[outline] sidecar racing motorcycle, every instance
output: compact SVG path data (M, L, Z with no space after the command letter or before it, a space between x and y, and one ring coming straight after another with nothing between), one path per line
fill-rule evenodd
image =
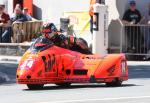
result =
M18 84L26 84L29 89L40 89L44 87L44 84L55 84L59 86L69 86L73 83L106 83L107 86L121 86L123 81L129 80L128 79L128 68L125 56L124 54L109 54L105 55L89 54L85 54L75 51L59 47L55 45L49 40L45 38L41 37L39 37L31 46L25 53L19 63L16 75L16 79Z

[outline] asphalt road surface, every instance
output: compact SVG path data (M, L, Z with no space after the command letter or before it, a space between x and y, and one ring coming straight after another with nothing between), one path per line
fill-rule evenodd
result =
M24 85L19 85L15 84L15 71L17 67L17 64L13 63L0 63L0 74L1 78L0 87L0 103L150 103L150 63L148 62L129 62L129 80L125 82L124 82L122 87L107 87L103 84L74 84L70 87L68 88L64 88L58 87L54 85L46 85L44 89L40 90L28 90L26 86ZM9 75L6 74L9 73Z

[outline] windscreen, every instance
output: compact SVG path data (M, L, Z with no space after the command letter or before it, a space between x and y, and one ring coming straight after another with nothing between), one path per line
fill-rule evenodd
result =
M51 42L48 38L42 37L38 37L40 38L37 38L33 44L32 44L30 48L31 52L40 52L49 48L53 46L53 42Z

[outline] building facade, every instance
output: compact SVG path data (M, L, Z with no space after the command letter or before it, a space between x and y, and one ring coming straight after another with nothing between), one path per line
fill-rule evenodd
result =
M32 13L34 18L48 22L49 21L59 24L60 20L60 19L63 15L64 12L88 12L90 0L0 0L0 2L2 2L4 3L6 7L6 10L10 15L11 13L12 15L15 4L20 2L22 5L23 6L29 6L30 11L33 11L30 13ZM109 31L109 36L114 45L119 45L119 41L118 41L120 38L121 28L120 24L119 24L125 11L128 7L129 0L105 0L105 4L108 5L108 11L109 15L108 19L109 28L108 33ZM139 9L143 16L144 16L145 11L148 9L147 7L150 1L150 0L136 0L137 4L137 8Z
M45 21L50 20L54 21L55 22L59 21L59 18L62 17L64 12L75 12L88 11L89 7L89 4L90 0L0 0L0 3L4 3L6 7L6 11L10 14L14 13L13 12L14 7L16 3L21 3L22 6L30 6L26 4L31 4L32 6L32 8L30 7L32 9L33 15L35 18L40 19ZM122 16L124 12L128 7L128 4L129 0L105 0L105 4L108 5L109 17L109 21L112 21L110 20L115 19L122 18ZM146 11L147 7L147 5L150 1L148 0L136 0L137 4L137 8L143 13ZM145 9L143 8L144 6L145 8Z

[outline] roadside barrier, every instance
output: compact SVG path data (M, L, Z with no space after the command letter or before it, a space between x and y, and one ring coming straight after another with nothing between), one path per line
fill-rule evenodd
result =
M41 32L42 28L42 26L43 22L41 21L29 21L25 22L17 22L12 25L13 32L12 37L12 42L15 43L20 43L26 41L30 41L34 38L35 38L37 33Z
M150 54L148 54L148 53L150 49L150 26L148 25L126 25L124 26L123 27L123 33L121 34L122 36L121 43L122 45L120 47L120 51L127 53L125 54L137 55L150 55ZM123 36L124 33L124 38Z
M121 25L121 29L119 30L119 34L120 34L118 38L119 38L118 43L119 45L115 47L112 43L114 42L110 41L109 41L110 43L109 48L110 48L109 52L112 53L116 53L113 50L114 48L117 52L118 53L123 53L130 56L139 56L147 58L150 58L150 25L145 25L140 24L136 25Z

